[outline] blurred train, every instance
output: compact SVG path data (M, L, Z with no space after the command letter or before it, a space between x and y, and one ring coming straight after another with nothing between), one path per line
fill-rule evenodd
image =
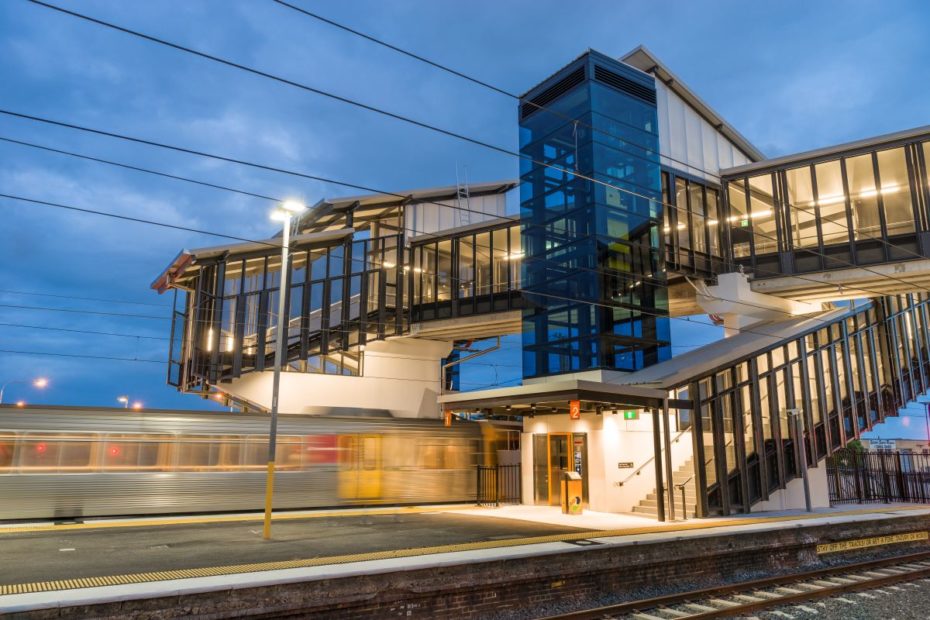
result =
M0 408L0 520L31 519L78 519L83 517L261 510L266 474L269 419L267 415L173 411L141 411L60 407ZM274 509L475 501L476 465L496 463L498 450L514 448L518 433L483 422L456 422L445 428L440 421L383 418L279 415L274 494Z

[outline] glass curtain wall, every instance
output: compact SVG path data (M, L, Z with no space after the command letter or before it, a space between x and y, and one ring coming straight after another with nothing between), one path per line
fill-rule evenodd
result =
M524 311L524 377L531 377L598 368L633 370L670 358L667 285L660 245L661 189L654 83L637 72L604 56L588 54L559 74L550 87L536 91L521 105L521 202L523 246L525 252L523 290L528 306ZM533 108L530 102L540 99L554 113Z
M400 235L394 235L311 249L298 249L291 254L288 297L285 302L286 371L349 375L362 373L362 346L367 341L404 333L409 321L404 308L398 306L398 273L405 268L398 264ZM186 322L188 369L187 386L208 389L208 384L238 377L247 372L272 369L278 336L278 304L281 280L281 256L274 250L245 256L233 256L203 266L192 284L195 291L188 296Z
M756 277L777 276L787 269L797 272L847 268L851 265L870 264L898 259L917 259L930 248L921 249L916 233L930 230L930 179L926 161L930 143L923 142L874 149L803 163L750 176L725 179L729 229L732 242L733 263L755 268ZM790 260L778 262L777 253L786 253Z
M721 271L724 265L722 249L724 245L721 236L719 193L718 189L682 176L674 170L662 171L662 197L667 209L663 227L667 268L674 272L712 275ZM669 191L674 184L674 193Z
M520 269L523 258L519 224L507 225L498 224L485 230L467 232L450 238L419 242L411 247L411 264L406 270L412 291L411 306L411 320L415 322L509 310L521 307L520 286Z

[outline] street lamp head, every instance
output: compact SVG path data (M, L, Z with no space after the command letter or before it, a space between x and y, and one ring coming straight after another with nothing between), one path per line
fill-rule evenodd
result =
M48 386L49 382L48 378L42 377L34 379L33 383L34 387L42 389Z
M129 400L127 396L119 396L117 399L117 401L123 404L124 404L128 403L128 399Z
M270 217L272 221L284 222L288 222L290 219L290 212L279 209L276 209L271 212Z
M280 206L285 210L292 213L300 213L306 210L306 206L299 201L291 199L284 201Z

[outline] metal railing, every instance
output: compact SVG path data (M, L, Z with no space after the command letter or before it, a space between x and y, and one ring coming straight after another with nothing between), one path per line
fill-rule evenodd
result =
M868 452L846 448L838 451L826 459L830 505L848 503L897 502L930 503L930 455L895 451L882 451Z
M477 465L477 472L476 503L485 506L498 506L502 504L520 504L522 497L521 464L510 464L508 465Z
M643 469L655 460L655 454L645 461L624 479L617 484L617 486L622 486L634 477L640 475ZM671 441L673 443L678 443L681 437L686 433L691 432L691 427L690 427L679 432Z

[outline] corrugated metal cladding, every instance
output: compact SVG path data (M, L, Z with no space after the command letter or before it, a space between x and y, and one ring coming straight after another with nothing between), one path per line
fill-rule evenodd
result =
M599 81L621 91L636 97L650 104L655 105L657 101L655 89L645 86L598 65L595 65L595 80Z
M538 111L540 106L545 106L584 81L585 77L585 67L583 66L577 69L561 80L541 93L521 105L521 119L525 119Z

